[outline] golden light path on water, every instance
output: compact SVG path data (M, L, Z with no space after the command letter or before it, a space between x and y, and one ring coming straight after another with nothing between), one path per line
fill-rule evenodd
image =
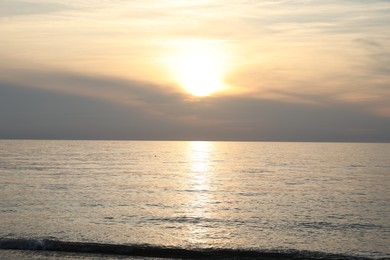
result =
M210 180L211 176L210 167L210 158L213 144L210 142L199 141L189 142L189 148L188 157L190 163L190 167L188 179L190 183L190 187L192 196L190 197L189 206L190 212L187 214L193 217L194 225L189 225L190 228L189 233L189 241L193 244L202 244L207 243L209 231L209 228L201 220L207 219L209 214L208 206L210 202Z

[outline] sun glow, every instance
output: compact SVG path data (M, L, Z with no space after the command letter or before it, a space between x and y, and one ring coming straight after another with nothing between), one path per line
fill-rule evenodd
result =
M227 55L223 47L223 42L206 40L194 40L192 41L180 42L177 46L178 51L175 57L171 61L172 69L175 79L179 85L192 95L199 96L207 96L227 88L227 86L224 82L224 79L227 68Z

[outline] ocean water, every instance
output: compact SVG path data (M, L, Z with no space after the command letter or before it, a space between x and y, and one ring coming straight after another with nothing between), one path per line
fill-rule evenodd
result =
M306 259L366 259L390 258L390 144L330 143L203 142L139 141L54 141L0 140L0 258L31 259L120 259L143 259L164 257L173 258L249 258L279 259L283 258Z

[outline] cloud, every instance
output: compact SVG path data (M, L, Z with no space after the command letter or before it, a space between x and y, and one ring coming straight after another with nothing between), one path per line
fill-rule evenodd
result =
M0 3L0 18L10 17L15 16L22 16L29 15L46 14L53 13L63 11L72 10L69 6L64 5L60 3L40 2L23 1L15 0L2 0Z
M377 40L366 38L358 38L360 39L356 39L355 41L371 49L382 49L383 47L381 43Z
M316 100L321 104L294 103L248 96L218 96L206 98L192 98L164 87L151 84L97 76L54 72L27 77L36 81L39 77L48 84L40 87L3 82L0 83L0 119L3 127L0 131L0 138L44 138L77 139L122 139L231 140L286 141L390 141L390 119L366 112L357 105L351 106L345 103L317 96L299 98ZM62 83L54 87L54 79ZM298 99L298 94L283 93L286 95L295 95Z
M0 82L0 119L2 127L0 131L0 138L26 138L83 139L148 139L148 137L163 138L170 135L166 129L170 125L167 119L154 114L140 106L114 102L111 98L105 99L84 95L76 95L72 93L35 88ZM145 95L143 95L153 99L153 95Z
M44 70L10 70L6 72L8 80L7 82L27 88L31 88L45 90L70 95L83 97L100 100L104 102L123 106L132 107L138 106L142 107L146 110L151 110L153 108L149 104L155 105L154 113L159 112L159 107L170 103L175 100L179 100L184 94L172 87L159 85L151 83L99 75L84 74L72 72L67 72Z

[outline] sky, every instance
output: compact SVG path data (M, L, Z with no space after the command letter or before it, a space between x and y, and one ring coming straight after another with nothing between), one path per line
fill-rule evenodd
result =
M0 139L85 139L281 141L390 142L390 33L390 0L213 0L80 0L76 1L50 0L0 0Z

